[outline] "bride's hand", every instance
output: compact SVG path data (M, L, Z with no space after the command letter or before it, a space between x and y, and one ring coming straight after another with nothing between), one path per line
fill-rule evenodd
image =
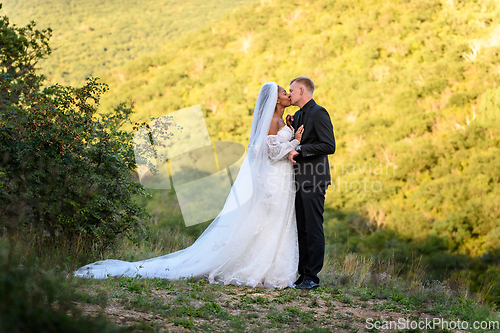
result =
M300 142L302 138L302 136L304 129L304 125L301 125L297 130L297 132L295 134L295 139L299 141Z

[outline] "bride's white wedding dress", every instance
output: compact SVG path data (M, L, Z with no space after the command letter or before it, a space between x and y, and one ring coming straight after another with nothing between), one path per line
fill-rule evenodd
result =
M282 127L276 135L267 135L270 123L269 112L275 112L267 99L261 100L262 89L257 105L261 104L261 118L269 118L269 121L260 119L254 120L248 154L231 191L252 191L250 199L235 209L229 197L220 214L194 243L188 248L156 258L135 262L128 262L116 260L103 260L80 268L74 274L82 277L105 278L109 276L121 276L151 278L177 279L187 277L207 278L210 283L245 285L252 287L279 288L292 287L296 277L298 258L298 242L294 204L295 188L292 163L287 159L288 154L299 142L292 139L294 132L287 126ZM271 84L267 98L277 101L271 90L276 86ZM264 125L263 129L253 128Z

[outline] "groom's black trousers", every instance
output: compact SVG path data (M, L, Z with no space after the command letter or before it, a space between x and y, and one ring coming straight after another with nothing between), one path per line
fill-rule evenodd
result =
M319 284L319 279L317 275L322 269L324 260L325 244L325 240L323 226L323 217L325 197L327 186L317 187L298 187L295 198L297 227L298 231L299 256L298 273L306 279L312 280L314 282Z

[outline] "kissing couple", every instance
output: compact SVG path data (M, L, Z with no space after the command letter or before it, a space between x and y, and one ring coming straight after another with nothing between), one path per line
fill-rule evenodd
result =
M105 278L112 276L175 279L192 277L206 279L210 283L245 285L252 287L279 288L293 287L306 290L319 288L318 274L323 266L325 247L323 224L324 201L327 188L331 183L328 155L335 152L336 147L332 124L328 112L313 100L315 85L309 77L299 76L291 81L289 93L282 87L273 82L265 83L260 90L255 106L247 154L222 211L191 246L179 251L151 259L135 262L128 262L110 259L96 262L79 268L73 275L90 278ZM297 106L301 109L283 120L284 110L291 105ZM235 197L243 201L235 207Z

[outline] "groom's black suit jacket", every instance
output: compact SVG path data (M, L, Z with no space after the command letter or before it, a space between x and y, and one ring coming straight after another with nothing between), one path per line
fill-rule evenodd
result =
M327 155L335 153L336 146L332 123L328 113L323 107L317 105L315 101L312 99L294 114L294 120L292 124L295 130L300 126L299 119L304 125L304 130L301 142L301 153L295 159L296 163L294 163L295 178L297 185L302 188L312 186L328 186L331 182L330 169Z

